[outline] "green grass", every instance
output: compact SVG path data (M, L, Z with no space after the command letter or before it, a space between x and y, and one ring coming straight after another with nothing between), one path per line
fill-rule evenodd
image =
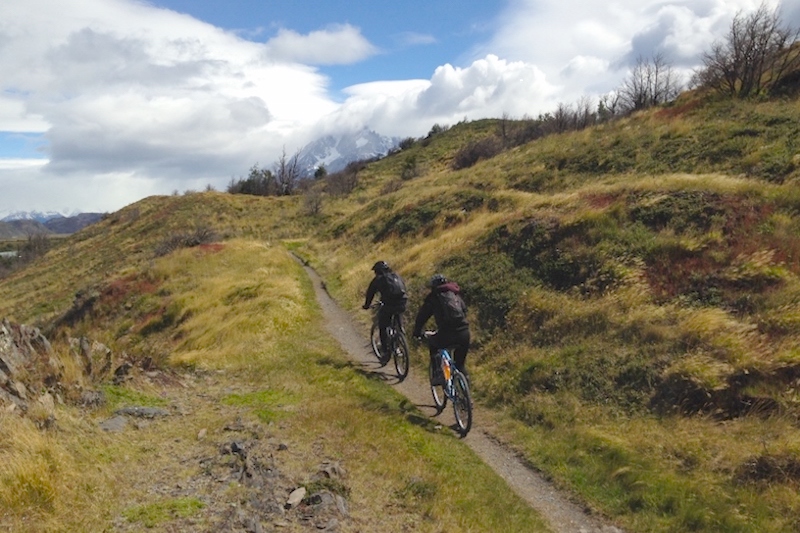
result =
M155 503L138 506L123 511L123 516L130 522L140 523L147 528L154 528L174 518L187 518L192 516L205 507L204 503L194 498L177 498L173 499L168 499Z

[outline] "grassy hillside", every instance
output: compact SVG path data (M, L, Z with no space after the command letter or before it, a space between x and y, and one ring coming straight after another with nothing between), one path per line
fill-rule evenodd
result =
M264 413L275 389L282 405L298 405L297 398L333 391L291 418L291 429L310 438L312 425L325 420L338 457L377 453L365 443L380 439L406 461L422 460L413 481L375 460L358 467L365 491L371 475L389 476L379 492L399 495L393 510L426 518L415 527L434 531L449 518L447 509L475 500L445 490L448 467L430 454L440 446L461 450L456 441L427 441L441 437L408 423L391 391L352 373L323 334L301 339L294 318L302 315L303 333L322 330L299 267L287 257L287 245L324 275L328 289L366 326L368 318L359 308L374 260L385 259L410 282L412 316L434 271L459 281L469 305L475 343L468 361L477 400L497 412L496 432L546 475L631 531L796 531L800 525L800 439L797 383L800 376L800 108L795 101L708 101L688 94L675 104L576 133L553 135L511 148L460 171L452 167L465 147L526 123L491 120L455 124L361 170L353 192L329 194L323 180L305 197L261 198L211 193L145 199L72 236L31 265L0 282L0 315L43 327L65 353L68 338L84 335L101 341L140 367L176 368L194 372L218 369L246 379L245 415ZM464 518L462 525L481 523L483 530L530 530L535 521L510 497ZM92 383L75 371L65 372L67 404ZM105 520L114 512L81 495L73 498ZM369 416L337 425L356 405L367 405ZM429 506L409 496L417 490L438 495ZM287 369L286 355L303 352L301 368ZM65 456L90 463L97 449L82 455L68 449ZM489 473L478 485L490 493L499 491ZM64 502L41 511L44 520L64 510ZM414 372L424 372L422 348L416 347ZM237 403L222 386L216 397ZM24 509L26 500L0 495ZM318 209L310 209L309 198L322 199ZM205 244L183 249L199 236ZM479 468L465 455L470 471Z
M548 531L543 521L449 431L424 418L394 390L353 367L337 343L327 335L308 277L279 239L306 231L293 217L298 198L277 200L208 193L178 197L149 198L125 209L48 253L43 259L0 283L0 315L47 328L62 372L51 392L64 402L48 410L36 399L43 390L30 390L31 406L25 416L3 408L0 418L0 529L14 531L244 531L254 518L265 528L278 524L285 531L304 531L310 522L303 511L282 509L293 489L324 490L344 498L347 513L335 513L341 531L441 531L445 525L476 531ZM69 339L81 335L112 348L115 364L132 364L128 379L116 384L111 373L85 375L72 355ZM98 425L123 407L153 407L170 412L166 418L131 422L123 433L106 432ZM209 225L221 238L196 246L168 246L196 234L198 225ZM320 480L316 470L330 462L345 474ZM105 401L90 408L83 404L85 391L100 393ZM231 451L236 446L247 450L247 462Z
M355 310L375 259L385 259L410 280L415 311L431 273L441 272L461 283L471 309L476 341L470 360L477 397L506 414L506 436L536 465L610 514L622 516L635 531L795 531L800 475L797 380L800 375L800 200L798 157L800 110L795 101L752 102L691 100L687 97L676 104L577 133L550 136L504 152L467 169L455 171L445 164L426 164L418 178L399 180L404 161L451 161L469 137L497 135L500 121L462 124L369 167L361 176L361 187L347 198L330 198L319 216L320 230L304 251L327 276L329 287Z

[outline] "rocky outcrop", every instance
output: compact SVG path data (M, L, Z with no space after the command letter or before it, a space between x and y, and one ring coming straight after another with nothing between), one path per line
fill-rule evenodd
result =
M91 397L92 390L83 390L84 383L65 384L62 380L63 366L47 339L38 328L13 323L4 318L0 324L0 409L28 411L29 407L46 395L60 402L65 399L63 394L73 392L74 400L82 393L80 400L81 405L88 406L96 405L98 401ZM87 383L98 383L108 378L118 385L127 379L131 366L127 361L115 367L113 351L101 343L82 337L69 339L69 355L77 362Z
M0 322L0 403L17 407L27 410L28 403L43 394L58 383L62 370L60 363L54 356L51 345L38 328L11 323L7 318Z

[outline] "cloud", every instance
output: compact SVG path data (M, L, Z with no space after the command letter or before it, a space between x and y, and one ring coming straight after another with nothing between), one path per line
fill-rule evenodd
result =
M472 120L506 115L519 118L525 115L536 115L539 111L557 103L557 88L547 83L542 72L533 66L522 62L509 62L491 54L462 69L448 64L437 68L429 80L410 80L361 84L347 89L348 97L341 107L321 121L326 129L353 128L365 124L387 135L400 136L421 136L435 124L450 125L465 119Z
M355 63L376 54L379 50L362 36L359 29L347 24L342 25L334 25L325 30L313 31L307 35L303 35L288 29L279 30L278 35L267 42L265 53L270 59L289 62L294 62L311 65L338 65Z
M495 32L486 42L474 44L467 57L442 65L416 79L393 81L375 80L346 88L344 102L328 94L330 82L317 67L351 65L366 60L393 59L392 51L376 48L355 25L339 24L303 35L285 27L265 42L257 42L179 13L136 0L2 0L0 10L0 132L39 133L46 142L45 160L0 161L0 210L25 205L41 209L59 209L68 197L73 207L97 210L101 198L113 209L147 195L204 188L208 182L219 188L257 162L268 167L285 150L291 153L319 135L369 127L385 135L422 137L434 124L447 125L466 119L533 116L617 88L637 57L662 52L685 72L698 64L700 54L716 38L723 37L736 11L757 8L761 0L617 0L611 4L569 0L509 0L496 20L485 22ZM432 35L412 32L393 33L403 46L443 46ZM800 0L783 2L783 11L800 18Z
M409 46L428 45L435 44L438 40L432 35L413 32L402 32L396 36L396 39L401 46Z
M523 61L540 69L548 83L563 88L562 103L575 101L582 96L595 96L616 88L639 56L648 58L659 52L676 65L690 68L699 64L699 56L714 39L723 37L736 11L756 9L762 0L660 0L644 2L637 0L618 0L612 3L586 2L582 0L513 0L499 17L497 30L491 40L476 48L476 54L481 56L489 52L511 60ZM777 0L767 0L768 5L777 7ZM607 65L604 71L597 72L600 65Z
M327 79L309 66L270 59L266 45L254 43L184 15L125 0L83 0L79 2L35 0L22 0L0 5L0 70L9 74L0 80L0 120L6 131L44 131L49 145L49 163L41 169L44 175L115 175L162 179L176 175L188 180L220 178L259 159L277 158L284 144L291 141L296 129L333 110L335 105L326 94ZM352 31L343 29L327 44L335 49L336 37L352 42Z

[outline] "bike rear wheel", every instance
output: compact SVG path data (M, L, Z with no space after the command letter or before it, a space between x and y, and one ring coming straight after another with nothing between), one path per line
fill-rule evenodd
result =
M462 437L466 435L471 428L472 422L472 404L468 382L464 374L455 369L453 377L453 405L455 418L458 430Z
M409 370L409 350L406 338L404 334L398 330L394 341L394 363L399 380L402 381L407 377Z
M443 385L434 385L433 383L435 375L435 370L433 365L429 365L429 376L431 384L431 391L435 406L437 410L437 414L442 412L447 402L447 397L445 393Z

